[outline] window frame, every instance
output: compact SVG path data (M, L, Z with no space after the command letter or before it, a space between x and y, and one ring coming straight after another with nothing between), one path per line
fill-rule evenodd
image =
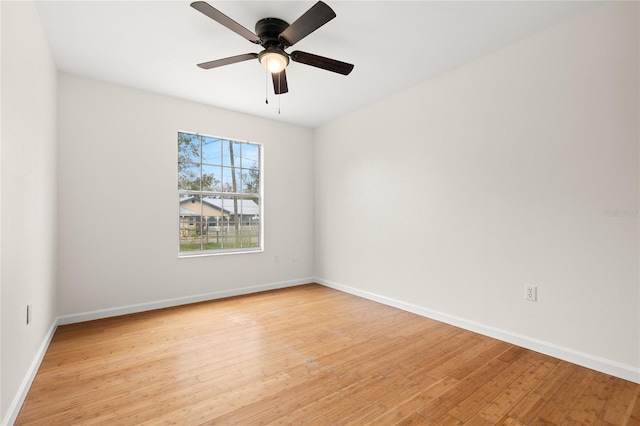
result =
M197 132L178 130L176 144L177 154L176 167L176 183L178 199L177 240L178 258L186 258L264 252L264 147L263 143L211 135ZM182 243L183 221L181 212L182 201L186 195L201 196L209 195L218 197L223 200L244 199L257 199L259 211L258 236L258 245L251 247L238 247L214 249L186 250L181 250ZM198 164L202 178L203 165L212 166L203 161L202 148L202 138L216 139L223 142L255 145L258 149L258 192L225 192L223 185L217 190L211 191L180 189L180 133L200 138L200 156ZM201 215L189 217L187 226L195 219L196 225L207 222L201 208ZM231 172L235 173L239 170L249 170L254 168L234 165ZM224 163L224 159L220 159L219 169L232 168ZM244 226L245 219L241 216L239 220L240 226Z

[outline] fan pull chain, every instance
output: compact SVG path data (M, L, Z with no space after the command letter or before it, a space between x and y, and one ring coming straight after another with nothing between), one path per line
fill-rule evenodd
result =
M265 103L268 104L268 77L269 73L267 69L265 67Z
M278 100L278 113L280 116L281 94L282 96L281 87L281 77L282 73L281 71L278 75L278 93L279 91Z

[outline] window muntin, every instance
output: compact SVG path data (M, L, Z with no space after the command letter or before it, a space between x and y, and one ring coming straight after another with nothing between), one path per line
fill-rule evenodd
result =
M261 152L262 146L258 144L183 132L178 132L178 189L179 215L179 254L183 256L234 252L257 251L262 250L262 227Z

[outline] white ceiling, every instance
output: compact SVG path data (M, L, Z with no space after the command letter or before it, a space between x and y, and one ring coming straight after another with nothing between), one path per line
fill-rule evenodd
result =
M249 61L209 70L198 69L197 63L250 52L259 52L261 47L251 43L190 7L187 1L39 1L38 8L57 66L60 71L199 102L313 128L515 42L601 4L593 1L406 1L352 1L326 0L338 16L287 51L300 50L356 64L353 71L348 77L293 62L287 68L289 92L280 97L281 114L269 79L269 105L265 104L266 74L258 61ZM313 5L314 1L210 1L211 5L252 31L256 22L263 17L278 17L291 23Z

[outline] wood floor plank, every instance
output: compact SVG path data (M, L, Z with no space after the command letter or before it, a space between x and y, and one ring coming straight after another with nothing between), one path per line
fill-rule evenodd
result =
M510 364L502 371L493 378L489 380L466 398L450 410L449 414L464 423L476 415L480 409L487 405L487 401L493 401L508 387L531 368L531 364L520 360L517 360ZM478 422L483 417L479 417L474 421Z
M402 403L415 397L420 394L419 385L413 383L409 384L401 380L392 388L382 389L377 389L380 394L373 405L349 414L345 419L345 425L380 424L388 424L379 422L380 417L396 407L400 406ZM401 418L393 424L401 420Z
M455 385L459 382L457 379L450 378L440 379L434 379L427 376L421 381L416 382L418 390L411 389L411 396L390 406L376 417L370 419L369 415L363 423L358 420L347 423L353 426L356 426L362 423L376 425L390 425L397 424L411 417L416 411L427 403Z
M511 417L506 416L502 419L496 423L494 423L498 426L524 426L524 424L519 422Z
M449 417L448 412L467 398L507 368L510 365L497 359L493 359L476 371L475 373L468 376L454 387L442 395L427 404L422 408L418 412L426 418L430 420L435 421L444 416Z
M441 378L448 377L450 373L460 368L463 363L450 363L449 361L467 352L471 351L471 357L475 358L478 350L483 351L486 347L476 339L462 339L458 337L457 329L453 329L450 334L444 334L440 336L434 341L430 341L430 346L427 354L422 354L419 362L407 366L407 375L420 377L426 375L437 378Z
M239 409L215 418L214 421L218 424L266 424L274 422L281 418L306 406L312 401L316 401L326 397L357 380L352 376L337 377L329 372L318 374L314 380L314 386L309 386L306 380L297 381L292 387L285 387L269 398L246 405Z
M515 406L541 381L552 371L554 365L544 362L531 365L531 367L519 377L501 393L489 403L480 410L479 416L488 421L498 424L509 419L508 421L518 423L515 419L507 416L510 410Z
M17 419L16 425L227 425L298 424L321 425L547 425L640 425L640 385L582 368L557 359L319 285L313 284L58 327Z
M549 400L540 410L536 416L541 419L552 424L560 424L570 419L570 413L574 406L582 398L586 398L586 388L593 378L595 372L584 368L576 368L574 373L570 375L563 385Z
M414 414L408 417L399 423L396 424L399 426L424 426L431 425L431 423L426 419L417 413L414 413Z
M628 405L627 411L624 417L626 424L635 426L640 425L640 386L636 386L635 393L634 391L634 396Z
M565 385L566 381L579 367L563 362L557 364L552 368L551 372L540 381L510 410L508 416L524 424L532 424L537 421L542 421L537 418L540 411L554 394Z
M604 407L603 412L599 414L603 421L612 424L621 424L628 422L632 408L637 401L640 387L635 386L630 382L618 380L610 376L598 376L608 381L608 389L600 396L604 401Z

